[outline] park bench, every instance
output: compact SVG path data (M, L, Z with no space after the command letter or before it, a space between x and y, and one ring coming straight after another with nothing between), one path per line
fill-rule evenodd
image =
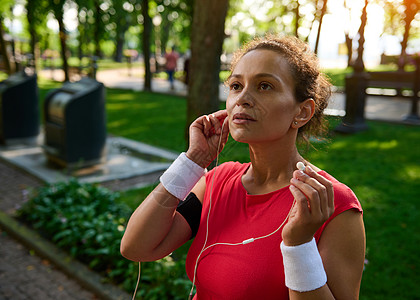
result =
M368 72L368 81L366 90L366 94L374 96L376 95L385 96L389 96L391 97L396 96L408 98L414 97L418 99L419 97L420 77L416 79L416 71L409 72L403 71L395 71L393 72Z
M365 104L366 96L397 96L411 99L411 108L409 113L404 117L403 121L409 123L420 124L420 118L418 112L418 103L420 96L420 57L416 61L416 70L412 72L399 71L389 72L356 72L346 77L346 114L343 119L342 123L337 126L335 130L339 132L348 133L356 132L367 128L364 117Z
M402 70L391 72L368 72L366 88L365 91L366 95L377 95L391 97L397 97L410 98L411 100L411 109L404 119L407 122L418 122L420 119L418 112L418 103L420 96L420 65L417 64L416 70L411 72L401 71ZM376 87L383 91L378 94Z

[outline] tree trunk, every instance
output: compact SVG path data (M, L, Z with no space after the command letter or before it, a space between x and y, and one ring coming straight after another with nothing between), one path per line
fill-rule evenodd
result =
M30 26L29 30L30 36L30 55L33 56L29 59L33 60L28 64L31 65L34 69L36 73L37 67L37 37L35 29L33 26Z
M353 59L353 39L354 38L350 37L350 29L346 29L344 33L345 35L345 42L347 50L348 55L347 62L347 67L351 67ZM343 4L344 4L344 7L348 13L349 17L349 21L351 17L351 12L347 5L347 1L345 0Z
M296 1L295 18L295 35L298 39L299 38L298 31L299 27L300 15L300 6L299 1Z
M62 66L64 73L65 79L64 77L65 82L70 80L69 74L69 70L67 58L67 48L66 41L67 37L63 20L63 15L62 15L57 18L59 26L59 33L61 49L61 56L63 65Z
M5 67L6 71L10 76L14 71L11 64L10 63L10 56L7 50L7 48L6 43L4 39L4 34L3 19L0 15L0 39L1 55L3 56L4 60Z
M355 62L353 66L354 71L357 72L363 72L365 67L364 64L363 60L364 44L365 39L364 36L364 32L367 21L367 12L368 0L365 0L365 4L362 11L361 20L361 24L359 28L358 35L359 33L358 48L358 55Z
M118 32L117 34L116 45L115 54L114 58L115 62L122 62L123 56L124 35L124 33Z
M99 59L101 56L100 42L101 32L101 27L100 27L102 23L101 16L100 2L99 0L95 0L94 2L95 16L96 21L95 24L95 30L94 38L95 46L94 55Z
M348 33L345 33L345 41L347 49L348 54L347 63L347 67L350 67L352 63L353 55L353 41L350 37Z
M190 64L189 91L187 99L187 109L186 132L188 136L188 129L191 122L201 115L213 112L219 110L219 87L220 57L222 50L223 41L225 36L224 31L224 26L228 5L228 0L215 0L211 1L203 0L196 0L194 6L191 43L191 52L192 54Z
M321 31L322 24L323 18L326 12L327 8L327 0L323 0L323 5L321 11L319 22L319 23L316 40L315 48L314 52L316 53L314 54L318 54L319 43Z
M144 20L143 32L142 41L143 54L144 58L145 73L144 90L147 91L151 91L151 80L150 57L150 42L151 36L152 22L149 13L149 0L142 0L142 13Z
M401 42L401 52L400 57L398 61L398 69L403 71L406 63L406 50L408 42L409 35L411 24L419 8L415 2L413 1L405 0L404 3L406 7L405 12L404 22L405 22L403 39Z
M37 36L35 26L35 9L34 4L35 4L33 0L28 0L26 6L27 13L28 29L30 36L30 53L32 57L32 62L35 72L37 69L37 50L36 52L37 44Z
M85 29L86 23L82 22L81 15L81 10L79 10L78 17L78 30L79 34L78 39L78 51L79 65L79 69L82 70L82 60L84 55L83 50L83 46L85 42L86 31Z

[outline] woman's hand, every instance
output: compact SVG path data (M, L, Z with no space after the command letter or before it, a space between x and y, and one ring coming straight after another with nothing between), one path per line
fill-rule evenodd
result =
M229 132L229 128L227 120L227 110L221 110L212 114L199 117L190 125L189 132L189 148L186 153L187 157L205 169L213 161L223 148L227 141ZM220 148L219 147L219 141L221 137ZM223 132L222 129L222 124L223 126Z
M311 241L315 233L322 225L334 212L334 195L332 183L324 177L315 172L310 166L307 166L305 172L298 170L294 172L291 181L290 190L296 200L288 221L282 231L282 238L286 246L293 246L305 243Z

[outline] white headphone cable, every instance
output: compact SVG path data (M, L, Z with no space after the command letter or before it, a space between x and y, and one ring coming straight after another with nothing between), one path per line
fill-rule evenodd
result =
M219 140L217 152L216 162L212 178L212 183L210 188L209 205L206 222L206 234L205 241L201 250L197 258L195 263L193 276L192 287L190 291L189 298L187 299L191 300L193 295L193 291L195 286L196 276L197 274L198 262L202 254L207 250L217 245L233 246L249 244L257 240L266 238L274 234L279 231L288 219L296 201L295 198L287 215L279 227L272 232L266 235L255 238L251 238L243 240L242 242L234 243L220 242L216 243L206 246L208 240L209 226L209 218L212 205L212 197L214 181L215 176L218 165L219 156L219 152L223 130L224 124L225 124L223 121L221 133Z

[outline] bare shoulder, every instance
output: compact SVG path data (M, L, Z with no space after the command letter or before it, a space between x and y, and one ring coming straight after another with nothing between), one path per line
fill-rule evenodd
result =
M354 209L350 209L343 212L334 218L325 228L318 245L319 251L321 255L328 278L328 284L334 295L339 298L345 295L344 299L357 299L363 270L365 254L365 231L362 213Z

